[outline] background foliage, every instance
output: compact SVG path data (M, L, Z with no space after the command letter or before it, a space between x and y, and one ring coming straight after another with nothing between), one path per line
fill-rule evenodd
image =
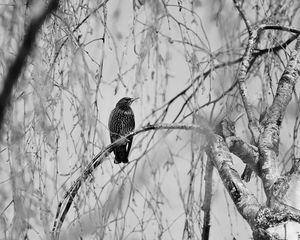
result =
M68 0L60 2L59 8L42 27L32 53L14 91L1 133L0 200L1 239L19 238L42 239L49 235L55 216L57 205L64 193L94 156L109 143L107 124L109 114L118 100L124 96L132 96L141 98L133 106L136 117L137 128L150 123L195 123L206 127L211 132L216 121L227 115L233 120L244 111L236 81L237 69L247 43L248 35L245 27L231 1L220 0L210 1L137 0L129 1L108 1ZM196 132L170 131L166 130L136 135L128 166L113 165L112 155L94 173L80 191L62 229L62 239L86 238L93 239L176 239L184 235L186 222L192 223L191 235L195 240L200 238L203 224L204 182L206 159L204 152L205 137ZM258 117L272 101L280 77L287 63L288 53L295 46L293 42L274 51L265 50L282 44L292 36L289 32L269 31L260 36L258 48L266 51L258 51L247 76L250 99L255 108L255 113ZM38 1L21 1L5 0L0 6L0 75L2 79L16 54L30 20L44 6ZM218 175L214 173L211 220L211 239L247 238L251 236L251 230L236 211L220 181ZM251 22L256 25L265 23L299 27L299 1L277 0L243 2L242 6ZM280 146L280 170L289 169L292 157L299 157L299 121L300 107L299 92L295 91L283 122ZM250 142L250 134L247 128L247 118L244 114L237 122L237 134ZM248 186L261 201L265 199L259 180L254 178ZM244 165L237 161L236 168L242 172ZM295 89L300 89L299 81Z

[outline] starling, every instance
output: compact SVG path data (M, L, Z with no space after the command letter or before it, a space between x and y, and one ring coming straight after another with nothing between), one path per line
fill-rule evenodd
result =
M121 137L126 135L133 131L135 127L135 123L134 114L130 106L132 102L136 100L136 99L125 97L118 101L115 108L112 111L109 118L108 127L109 127L111 143L115 142L117 140ZM133 136L127 138L127 141L123 144L115 147L113 150L115 157L114 164L124 163L128 163L128 157L132 144Z

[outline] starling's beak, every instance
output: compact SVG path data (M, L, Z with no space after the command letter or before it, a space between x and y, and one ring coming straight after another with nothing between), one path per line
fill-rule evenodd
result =
M132 98L130 102L131 105L135 100L140 99L138 97L136 98Z

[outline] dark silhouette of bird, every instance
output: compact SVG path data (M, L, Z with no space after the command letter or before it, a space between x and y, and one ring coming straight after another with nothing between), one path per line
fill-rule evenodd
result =
M135 99L127 97L124 97L117 102L116 107L112 111L109 118L108 127L109 127L111 143L115 142L117 140L121 137L126 135L133 131L135 127L135 123L134 114L130 106L131 106L132 102L136 100L136 97ZM114 164L124 163L128 163L128 157L131 147L133 139L133 136L127 137L127 141L122 144L117 146L113 148L113 150L115 157Z

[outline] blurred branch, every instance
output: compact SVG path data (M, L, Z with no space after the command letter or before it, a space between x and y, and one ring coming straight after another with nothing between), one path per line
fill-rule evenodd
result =
M109 0L105 0L96 7L81 21L76 26L72 31L72 33L75 33L82 25L84 23L97 11L101 8L104 7ZM63 46L64 46L69 38L69 35L68 35L58 48L58 50L57 50L52 63L53 64L55 63ZM103 39L100 39L104 41L105 41L104 37ZM58 15L57 17L59 18Z
M14 85L16 85L18 79L22 71L26 64L26 60L32 51L38 32L46 19L50 16L51 13L57 9L59 4L59 0L51 0L47 6L43 10L40 14L32 19L25 34L24 39L22 43L15 59L9 68L6 76L3 81L3 87L2 91L0 95L0 128L1 130L6 109L10 101L11 96Z
M183 196L183 201L185 212L186 217L183 231L183 235L182 239L185 240L191 239L195 239L195 234L193 217L194 209L194 204L195 184L196 173L197 167L197 163L202 160L203 160L203 152L201 152L199 156L198 155L196 160L195 155L195 153L194 148L192 143L191 146L191 159L190 163L189 180L189 184L186 203Z

